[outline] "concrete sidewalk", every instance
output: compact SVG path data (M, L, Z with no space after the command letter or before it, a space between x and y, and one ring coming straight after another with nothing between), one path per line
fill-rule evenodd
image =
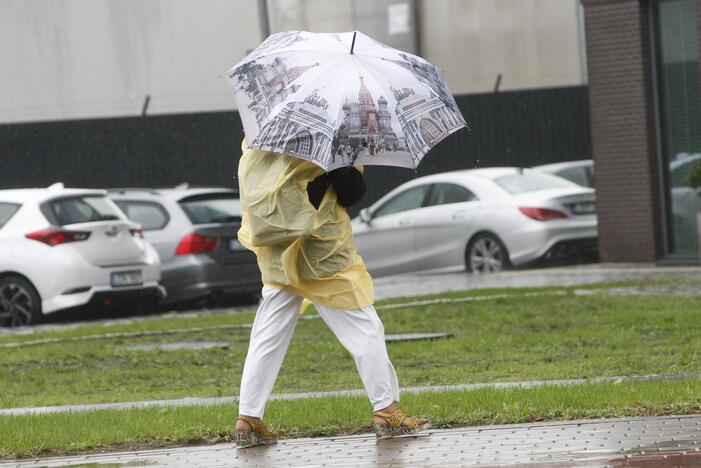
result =
M608 419L474 427L426 431L424 436L379 441L371 434L344 437L282 440L278 445L240 450L229 444L131 452L29 460L9 463L0 463L0 467L63 467L67 466L100 467L140 466L199 467L245 467L254 466L277 467L401 467L538 466L553 467L576 466L598 467L647 466L701 466L701 415Z

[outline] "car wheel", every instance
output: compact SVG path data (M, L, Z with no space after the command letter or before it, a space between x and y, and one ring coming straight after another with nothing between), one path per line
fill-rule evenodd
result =
M500 271L509 267L508 253L503 243L495 236L491 234L483 233L474 237L470 242L466 250L466 267L467 271L477 273L491 273Z
M5 326L21 326L32 325L40 322L43 317L41 309L41 300L38 293L31 283L21 277L13 276L0 279L0 325Z

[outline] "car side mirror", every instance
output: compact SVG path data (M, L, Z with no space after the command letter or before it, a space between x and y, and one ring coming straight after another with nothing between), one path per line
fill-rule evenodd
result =
M362 222L368 224L370 224L372 217L368 208L363 208L359 213L359 217Z

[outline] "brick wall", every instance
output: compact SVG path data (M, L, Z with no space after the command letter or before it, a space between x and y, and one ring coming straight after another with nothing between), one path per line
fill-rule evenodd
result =
M596 169L596 184L599 224L599 248L602 261L627 262L646 262L658 260L664 253L663 232L657 162L656 135L654 115L651 49L647 0L584 0L592 148Z

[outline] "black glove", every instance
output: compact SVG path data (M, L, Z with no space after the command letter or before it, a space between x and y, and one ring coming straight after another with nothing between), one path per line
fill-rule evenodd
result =
M361 201L367 190L362 173L354 167L342 167L321 175L308 184L307 189L309 199L313 206L318 209L329 184L332 185L337 194L338 200L341 205L347 208Z

